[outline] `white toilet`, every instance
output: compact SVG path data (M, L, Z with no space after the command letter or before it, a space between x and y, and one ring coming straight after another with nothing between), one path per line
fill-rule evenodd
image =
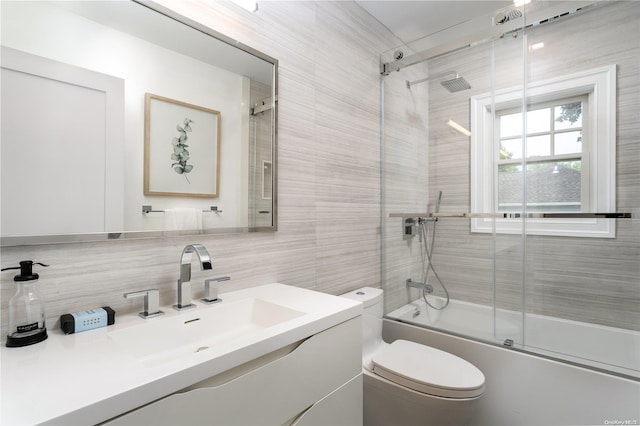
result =
M404 340L397 340L389 345L382 340L383 290L375 288L365 287L342 295L344 297L360 301L364 304L363 325L364 424L365 426L454 425L464 425L470 418L477 402L483 393L485 380L484 374L472 364L452 354L420 344Z

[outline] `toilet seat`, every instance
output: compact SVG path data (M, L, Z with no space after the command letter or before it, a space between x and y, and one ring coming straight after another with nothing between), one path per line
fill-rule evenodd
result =
M471 363L452 354L424 345L404 340L397 340L383 348L372 357L372 369L373 373L393 382L419 392L446 398L474 398L480 396L484 391L485 378L483 373Z

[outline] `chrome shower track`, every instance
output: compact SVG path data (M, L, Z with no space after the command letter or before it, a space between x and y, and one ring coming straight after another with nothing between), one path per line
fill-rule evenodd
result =
M438 57L489 41L502 38L508 34L516 33L521 30L535 26L552 22L564 17L574 14L603 1L599 0L593 1L574 0L569 2L565 1L558 2L545 9L528 13L525 21L525 16L510 20L497 26L495 22L490 28L465 34L461 34L458 38L411 55L402 57L393 61L380 64L380 74L386 76L395 71Z

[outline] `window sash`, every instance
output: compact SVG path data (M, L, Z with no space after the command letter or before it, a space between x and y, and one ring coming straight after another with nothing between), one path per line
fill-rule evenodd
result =
M582 159L588 157L589 147L588 125L589 121L589 109L588 94L577 96L561 97L541 102L530 102L527 106L527 114L522 114L522 107L496 108L494 127L497 141L498 151L494 159L494 165L496 169L494 210L498 212L508 211L503 208L509 203L500 203L498 177L500 173L500 166L514 165L522 167L524 180L529 165L555 162L576 161L581 161L581 191L578 211L584 211L589 205L589 162ZM581 126L558 129L555 120L555 107L570 104L578 102L582 103ZM556 135L571 133L571 132L581 131L581 151L567 154L555 154ZM551 212L575 212L576 203L567 200L553 202L542 200L537 202L527 200L525 208L540 211L542 206L548 206ZM541 136L549 136L549 155L528 156L527 139ZM542 111L547 109L548 128L543 131L529 132L529 113L533 111ZM522 121L520 133L508 133L508 137L502 137L501 133L503 116L519 114ZM504 140L520 140L522 144L522 156L510 159L501 159L501 152ZM520 205L525 204L523 199ZM511 203L515 209L516 204ZM568 207L563 210L563 205Z

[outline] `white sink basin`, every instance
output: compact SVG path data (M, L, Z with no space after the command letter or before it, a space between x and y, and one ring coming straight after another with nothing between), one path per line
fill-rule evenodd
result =
M304 315L304 313L296 310L257 298L249 298L241 300L221 303L207 307L200 307L171 316L148 319L146 323L108 333L108 337L144 364L153 365L201 352L236 339L254 337L275 326Z

